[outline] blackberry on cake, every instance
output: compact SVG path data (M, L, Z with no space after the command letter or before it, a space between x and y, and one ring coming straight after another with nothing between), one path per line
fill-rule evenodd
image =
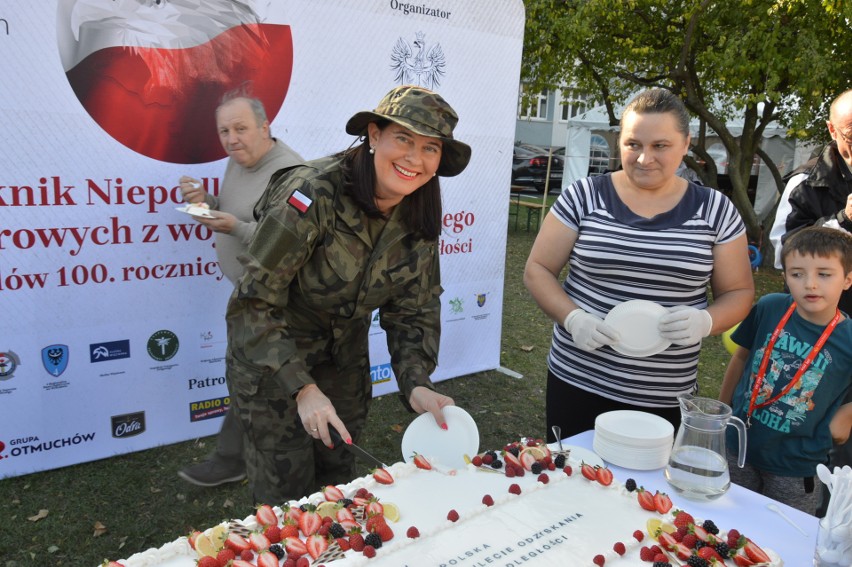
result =
M366 546L372 546L376 550L382 547L383 543L379 534L375 533L370 533L364 538L364 542Z
M278 559L282 559L286 557L286 552L281 545L276 543L270 546L269 551L273 553Z
M688 567L710 567L710 563L705 559L697 555L693 555L688 558L687 563Z
M329 534L336 539L344 537L346 535L346 531L344 527L340 524L335 522L331 526L329 530Z

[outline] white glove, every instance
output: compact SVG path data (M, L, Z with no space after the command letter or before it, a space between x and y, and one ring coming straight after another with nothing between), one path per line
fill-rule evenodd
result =
M604 322L604 320L577 307L566 316L563 326L571 335L576 346L585 351L592 351L604 345L611 345L617 343L620 339L618 332L610 326Z
M711 315L706 311L682 305L669 308L669 312L660 318L658 329L662 338L669 340L675 344L685 346L699 343L701 339L709 335L713 324Z

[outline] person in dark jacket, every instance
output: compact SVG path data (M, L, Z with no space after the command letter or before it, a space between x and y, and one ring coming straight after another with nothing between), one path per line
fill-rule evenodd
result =
M852 88L837 96L830 108L830 115L827 125L832 141L820 154L793 172L790 176L777 210L775 220L769 236L775 250L775 267L780 269L780 252L782 243L793 234L809 226L825 226L852 232ZM847 290L841 299L840 310L852 315L852 291Z

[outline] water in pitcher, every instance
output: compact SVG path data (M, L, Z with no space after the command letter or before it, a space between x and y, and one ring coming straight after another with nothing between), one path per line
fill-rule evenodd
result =
M667 480L677 493L689 499L710 501L722 496L728 489L730 485L730 477L727 464L724 458L716 451L694 446L681 446L672 452L669 463L665 471Z

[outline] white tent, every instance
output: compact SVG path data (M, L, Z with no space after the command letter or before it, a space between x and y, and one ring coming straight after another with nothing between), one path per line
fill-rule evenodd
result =
M604 104L591 109L568 120L563 181L563 188L588 174L590 160L591 138L593 133L619 132L619 125L611 126ZM764 130L762 147L775 163L782 175L793 167L795 152L795 143L785 138L785 130L773 123ZM770 213L778 197L777 187L767 166L761 161L758 173L758 182L755 203L755 211L761 220ZM733 135L738 136L742 134L742 120L737 118L726 124ZM693 136L697 135L700 121L694 117L690 125ZM615 111L616 117L621 115L623 106L616 106ZM707 130L711 137L714 132Z

